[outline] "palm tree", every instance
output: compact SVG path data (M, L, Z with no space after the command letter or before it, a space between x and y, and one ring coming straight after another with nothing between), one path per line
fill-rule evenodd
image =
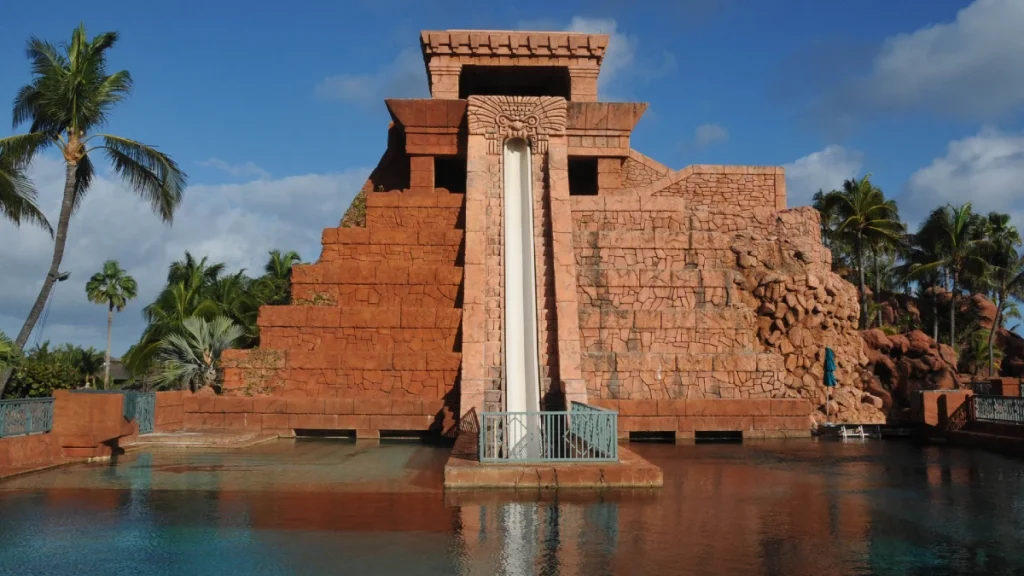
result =
M33 36L27 42L27 55L31 63L33 79L19 90L14 100L13 123L15 127L26 122L30 124L29 132L0 139L0 148L11 155L16 165L25 167L37 152L53 146L60 150L65 162L65 181L51 264L36 300L14 344L20 348L25 345L42 311L58 275L65 248L71 216L85 198L95 175L94 157L101 151L121 178L143 199L149 201L154 212L165 222L171 222L186 186L186 175L170 157L151 146L117 135L95 132L104 125L115 105L123 101L132 89L132 78L126 70L107 74L106 55L119 38L117 32L106 32L89 39L83 24L72 32L70 42L59 47ZM9 376L9 369L0 379L0 394Z
M216 382L218 363L223 350L234 347L235 343L242 335L242 330L227 317L217 316L211 321L196 317L189 318L184 321L182 332L168 335L161 343L158 359L158 369L153 382L162 387L177 385L182 388L187 387L193 391Z
M7 219L17 226L24 222L32 223L43 228L52 235L53 231L48 221L36 203L36 193L30 181L25 174L23 168L0 147L0 217Z
M272 278L284 280L290 280L293 264L297 263L301 263L301 256L295 251L291 251L283 252L277 249L269 251L269 259L264 269L266 274Z
M947 205L934 210L922 224L917 235L920 243L932 246L932 256L936 259L917 267L917 273L927 273L942 270L949 284L951 296L950 309L950 344L956 351L956 301L962 278L979 274L985 269L984 251L989 245L984 236L985 230L985 220L974 213L969 202L960 206Z
M264 268L265 274L260 279L262 285L258 291L263 304L275 305L288 304L290 300L290 284L293 264L301 262L301 256L295 251L284 252L275 249L270 251L268 261Z
M996 332L1001 328L1005 317L1010 310L1012 303L1011 299L1024 299L1024 255L1019 255L1014 251L1012 260L1002 265L992 265L989 276L996 308L996 314L989 331L987 348L989 355L988 361L989 367L988 376L994 376L994 345Z
M199 261L186 250L184 259L173 263L169 266L166 285L153 302L143 308L143 315L148 324L139 342L124 358L126 367L133 373L146 373L160 349L161 342L170 334L181 331L184 321L193 316L210 319L221 313L218 304L209 297L211 287L217 283L225 267L223 263L211 264L205 256Z
M121 312L130 300L137 296L137 284L135 280L119 267L118 261L108 260L103 264L103 270L93 275L87 283L85 289L89 301L98 304L106 304L108 308L107 337L107 344L104 362L104 388L109 388L110 357L112 338L112 327L114 311Z
M0 331L0 370L11 366L17 354L12 341L3 331Z
M858 284L861 298L860 329L866 329L868 322L868 302L865 278L865 252L869 245L883 244L898 245L905 228L900 219L896 203L885 198L884 193L869 182L870 174L858 180L852 179L845 180L841 191L830 191L821 200L824 209L830 213L835 214L839 225L835 232L837 236L849 240L855 256L859 279Z
M73 369L80 374L85 385L89 386L103 369L105 358L104 354L92 347L84 348L67 343L50 352L45 348L38 351L44 356L48 354L51 361L58 363Z

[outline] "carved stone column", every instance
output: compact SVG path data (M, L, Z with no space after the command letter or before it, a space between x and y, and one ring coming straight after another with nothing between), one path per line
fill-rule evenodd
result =
M542 382L553 384L541 394L566 391L561 379L568 377L579 383L580 349L570 210L568 199L567 150L565 132L567 113L566 99L559 97L469 96L468 115L464 306L463 321L463 360L461 410L502 410L504 403L504 263L503 242L504 234L503 147L507 139L523 138L530 144L532 158L539 345ZM578 399L578 391L572 386L573 399Z

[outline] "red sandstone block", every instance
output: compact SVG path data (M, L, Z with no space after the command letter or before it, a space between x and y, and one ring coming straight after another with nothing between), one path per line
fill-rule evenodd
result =
M345 415L354 414L354 402L352 398L326 398L324 410L326 414Z
M248 398L236 397L219 397L215 399L215 411L220 412L229 413L252 412L253 404L252 400Z
M811 412L811 407L810 402L804 399L770 399L770 414L774 416L808 416Z
M754 418L753 426L754 430L771 431L794 430L800 431L805 430L809 430L811 426L811 420L808 414L803 416L766 416Z
M393 357L393 366L394 370L427 370L427 356L422 353L395 353Z
M280 430L289 429L289 414L278 414L262 414L262 428L265 430L269 429L276 430Z
M279 414L287 412L287 405L285 400L280 398L264 397L253 398L253 412L258 413L275 413Z
M205 397L195 396L188 396L183 399L183 408L184 412L196 413L201 411L200 407L204 405Z
M643 330L658 329L662 327L662 312L659 310L636 310L634 313L634 327L639 330Z
M401 326L404 328L434 328L436 324L436 316L437 310L430 308L403 308L401 311Z
M411 400L397 400L393 401L391 406L392 414L397 415L423 415L423 401L416 399Z
M325 409L325 400L314 398L288 398L286 409L289 414L323 414Z
M257 324L261 327L289 327L306 326L309 307L303 306L262 306L259 311Z
M421 414L434 416L445 409L445 401L440 398L435 399L422 399L422 410Z
M377 430L424 430L428 429L433 419L425 415L371 415L370 418L369 428Z
M243 413L225 413L223 420L223 427L226 429L247 429L246 422L247 414Z
M212 396L196 396L196 401L194 404L195 408L194 412L209 413L221 412L220 411L217 406L217 398Z
M419 236L418 231L414 228L394 228L372 227L367 229L369 230L369 243L376 245L417 245L419 241Z
M408 283L413 285L426 284L433 284L436 282L437 274L437 266L421 265L411 265L408 270Z
M368 244L370 236L369 229L362 227L354 228L340 228L336 229L336 243L354 245Z
M684 416L686 413L686 406L687 400L680 399L657 400L657 414L660 416Z
M345 370L353 369L356 370L391 370L393 365L391 352L374 353L366 352L355 352L357 353L345 354L338 356L340 363L339 368Z
M588 398L586 403L596 407L603 408L610 410L619 411L619 406L620 400L616 399Z
M366 415L339 415L337 418L337 429L342 430L364 430L370 428L370 416Z
M689 399L686 403L686 416L706 416L710 417L729 416L765 416L770 415L770 399Z
M458 309L446 309L441 308L436 309L435 322L435 328L452 329L460 328L462 317L462 310Z
M605 196L605 210L610 212L619 211L640 211L640 199L635 192L630 191L626 193L612 193Z
M677 430L685 432L735 431L753 430L754 417L748 416L685 416L678 418L678 426Z
M224 413L199 413L195 414L185 414L184 428L203 429L219 429L224 427L225 417Z
M408 267L398 266L381 266L377 268L375 283L380 284L386 284L403 285L409 283L409 272Z
M354 413L362 415L386 415L391 414L391 406L392 400L379 398L354 398Z
M437 277L436 282L440 285L458 285L462 283L463 277L463 271L461 267L438 267L436 277Z
M426 370L459 370L461 367L461 354L452 352L437 352L426 355Z
M653 417L658 415L657 400L619 400L619 414L622 416L649 416Z
M664 432L675 431L677 428L677 417L645 416L621 416L621 411L618 426L620 432L636 432L640 431L649 432Z

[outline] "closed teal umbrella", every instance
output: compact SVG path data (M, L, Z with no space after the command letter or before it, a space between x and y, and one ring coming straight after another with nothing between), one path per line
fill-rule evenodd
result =
M835 387L837 383L835 376L835 371L836 367L835 360L835 355L833 351L830 347L826 347L825 355L824 374L824 382L827 391L826 408L826 413L827 417L830 416L830 410L831 388Z
M832 349L827 347L825 353L824 380L825 387L835 387L837 383L835 376L835 371L836 367L835 360L835 355Z

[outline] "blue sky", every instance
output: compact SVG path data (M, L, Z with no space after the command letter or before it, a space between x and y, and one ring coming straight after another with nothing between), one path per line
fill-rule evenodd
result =
M43 337L102 346L105 313L82 296L84 281L106 258L116 258L141 280L144 303L152 298L169 263L187 249L237 267L258 268L270 247L297 248L307 260L317 258L320 228L333 225L383 151L388 117L382 98L427 95L417 36L420 29L571 29L613 33L601 83L602 100L643 100L651 105L635 131L632 147L676 169L693 163L786 165L792 206L820 187L837 187L844 178L868 172L913 221L936 204L972 199L982 208L1024 214L1024 140L1021 114L1024 101L1024 3L1017 0L840 1L836 0L678 0L666 3L617 1L484 3L474 2L219 2L164 3L19 3L6 7L0 25L0 102L30 78L22 49L29 34L60 42L81 19L91 33L117 29L122 39L111 55L110 68L131 70L137 84L133 97L113 115L109 130L161 146L189 172L192 189L172 229L164 227L112 179L102 179L71 226L70 280L59 288ZM0 260L0 328L15 334L44 274L49 251L46 235L0 223L0 243L18 248ZM43 159L32 168L43 207L56 217L61 171L56 161ZM135 341L142 325L137 302L118 318L115 353Z

